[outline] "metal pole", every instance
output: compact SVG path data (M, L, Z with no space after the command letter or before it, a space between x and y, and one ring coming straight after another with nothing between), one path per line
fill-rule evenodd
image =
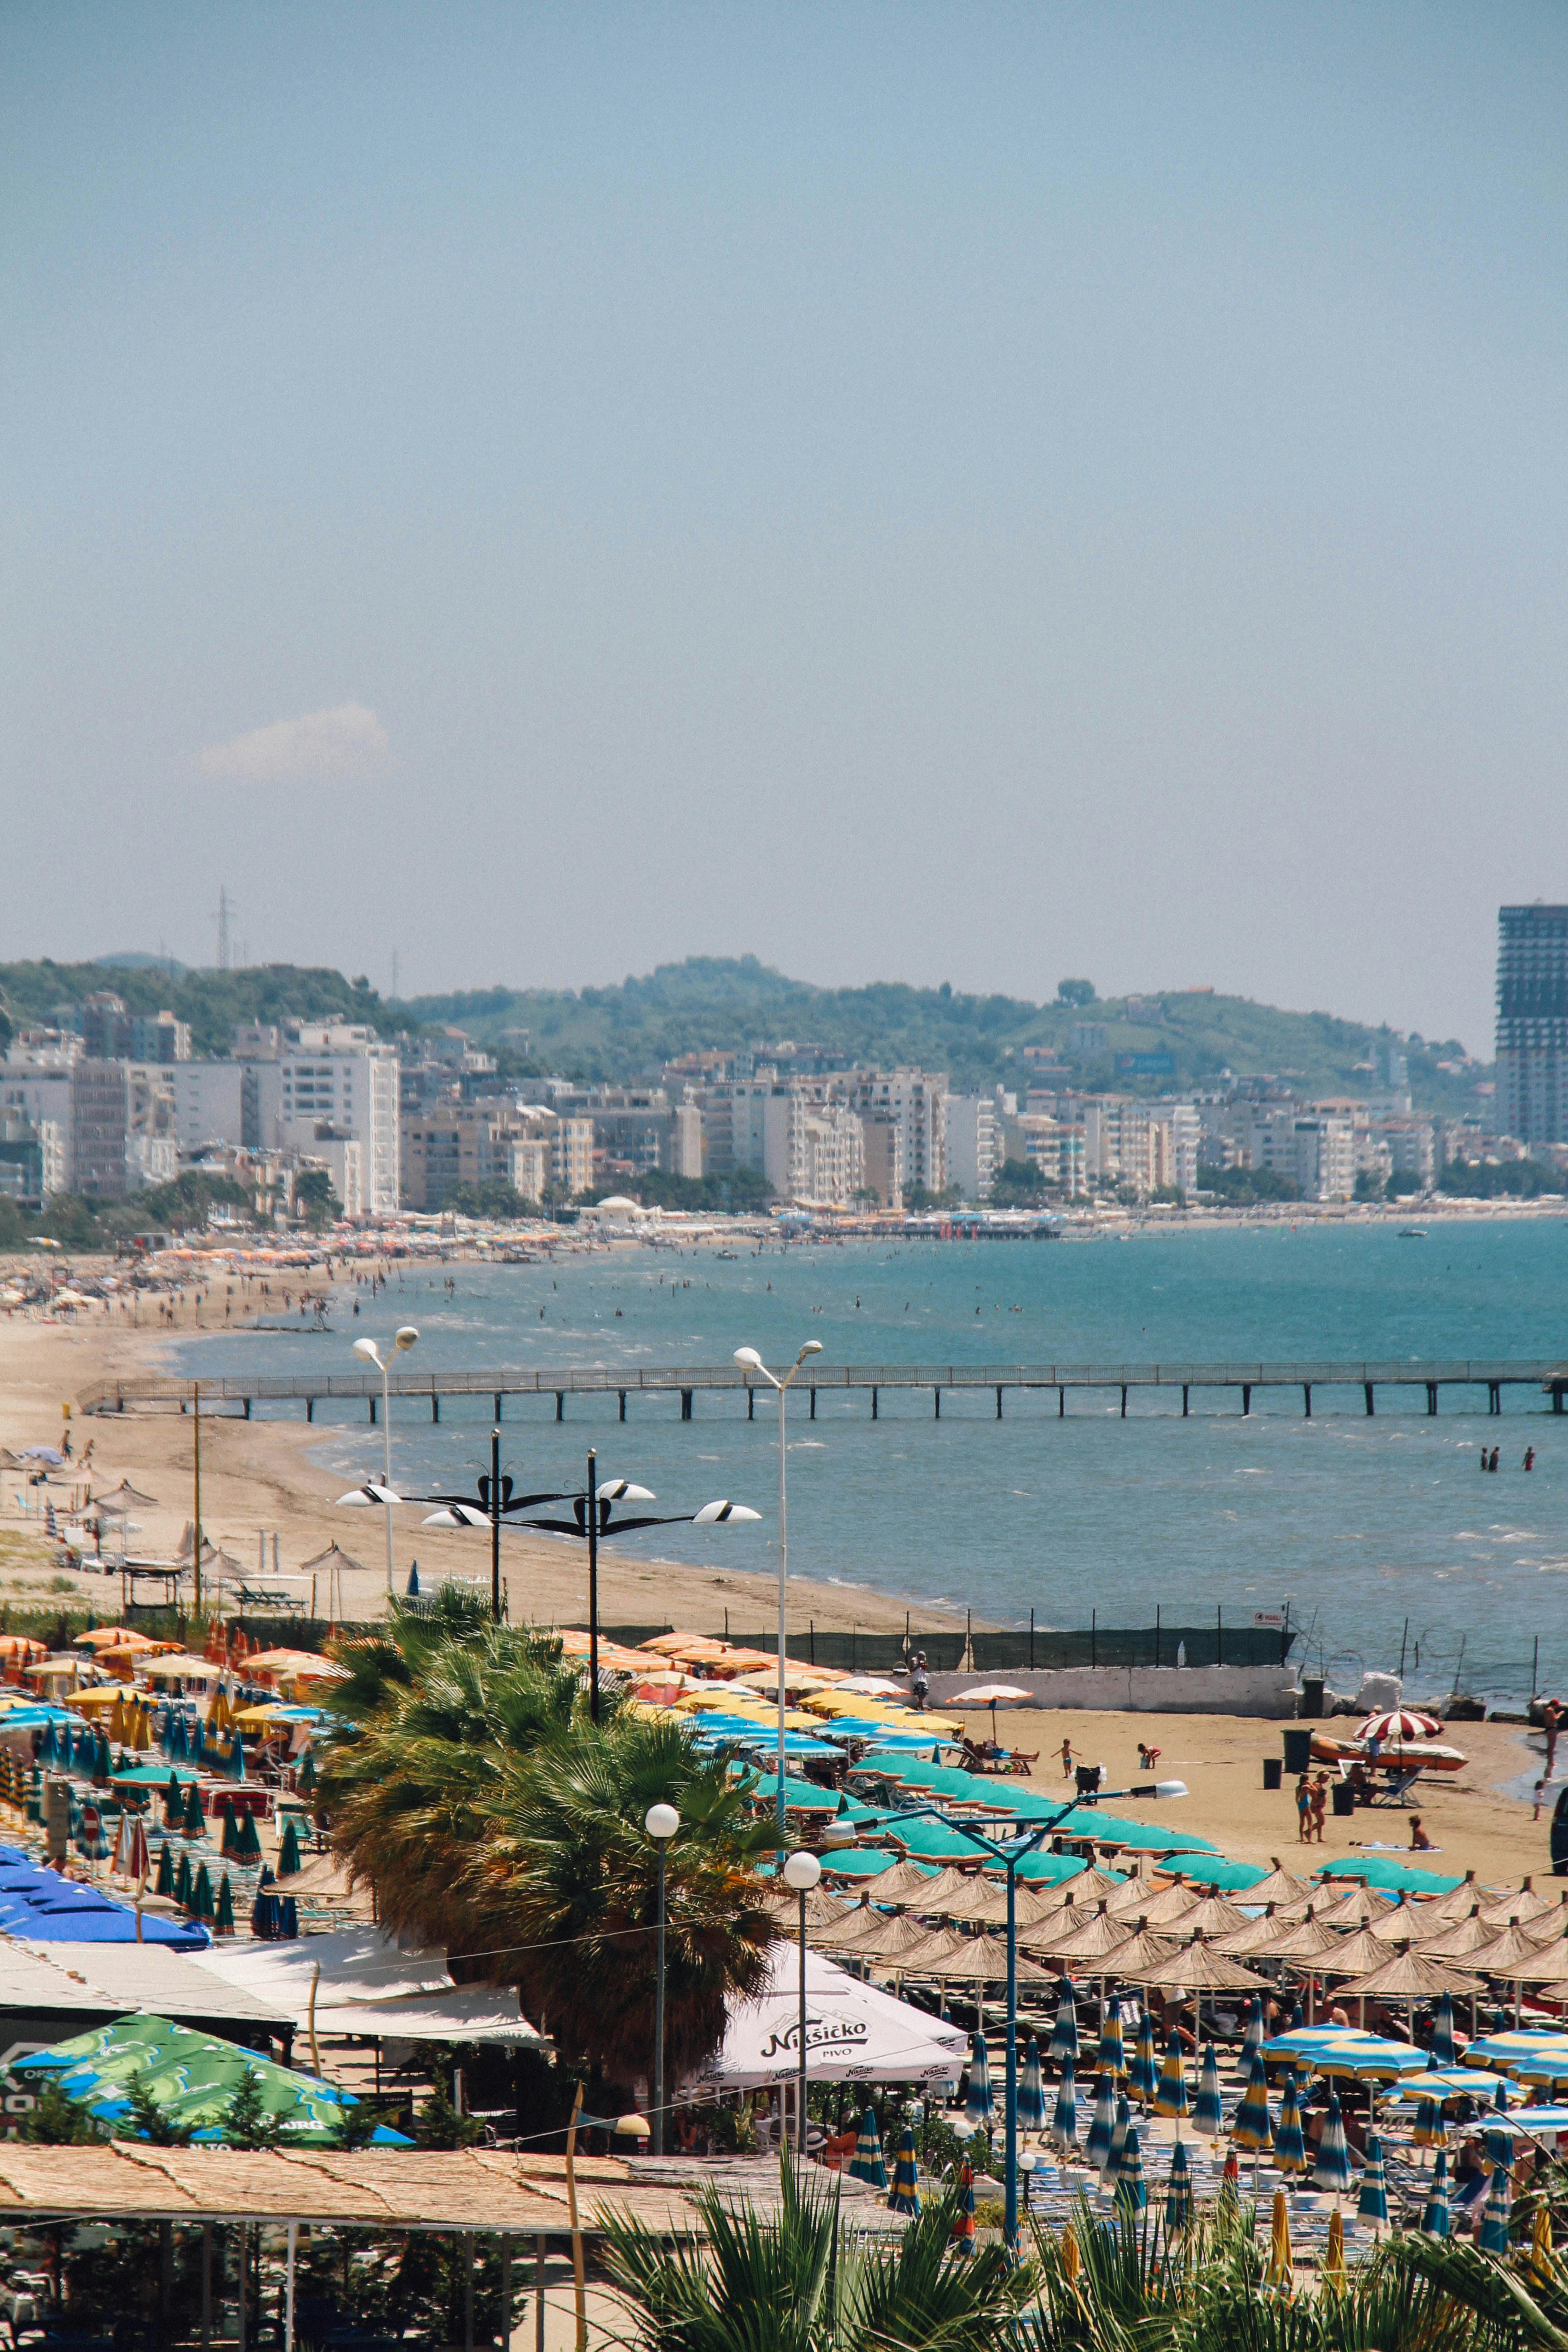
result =
M535 2352L545 2352L545 2327L546 2320L545 2290L546 2241L542 2234L537 2234L535 2240Z
M296 2266L299 2223L291 2220L287 2226L287 2242L285 2284L284 2352L294 2352Z
M589 1571L589 1649L591 1718L596 1727L599 1721L598 1647L598 1509L596 1487L596 1456L594 1449L590 1449L587 1457L586 1502L586 1522Z
M779 1496L779 1520L777 1752L776 1829L778 1851L782 1853L785 1847L786 1668L787 1609L786 1422L786 1383L778 1384Z
M658 1839L658 1856L655 2062L652 2151L657 2157L664 2154L665 2121L665 2017L666 1991L666 1840Z
M199 1615L202 1608L202 1563L200 1429L199 1382L193 1382L194 1439L194 1517L193 1558L195 1574L194 1591L194 1612Z
M1017 2225L1017 2122L1016 1861L1009 1859L1006 1867L1006 1996L1005 2105L1005 2240L1009 2250L1016 2248Z
M499 1622L501 1615L500 1532L500 1426L492 1426L490 1452L490 1481L489 1485L492 1618Z
M806 1983L807 1948L806 1889L799 1890L799 2063L797 2108L797 2144L799 2161L804 2167L807 2153L807 1996Z
M388 1362L382 1364L384 1486L390 1490L392 1482L390 1439L390 1392ZM386 1560L387 1590L389 1595L393 1592L395 1582L393 1507L389 1502L385 1507Z

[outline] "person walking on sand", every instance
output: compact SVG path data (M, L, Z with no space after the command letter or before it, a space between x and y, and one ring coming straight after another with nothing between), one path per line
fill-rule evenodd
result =
M1310 1794L1312 1835L1317 1843L1321 1843L1323 1840L1328 1801L1328 1777L1326 1772L1320 1772L1312 1783Z
M1297 1782L1296 1796L1299 1822L1299 1843L1310 1843L1311 1795L1309 1776L1304 1772Z
M1064 1737L1061 1747L1062 1771L1064 1780L1069 1780L1073 1777L1074 1766L1070 1738Z

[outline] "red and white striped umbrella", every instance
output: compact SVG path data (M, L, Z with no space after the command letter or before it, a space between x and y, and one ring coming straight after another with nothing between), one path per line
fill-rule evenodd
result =
M1376 1738L1399 1741L1435 1738L1443 1727L1439 1719L1425 1712L1400 1708L1371 1715L1362 1724L1357 1736L1363 1739Z

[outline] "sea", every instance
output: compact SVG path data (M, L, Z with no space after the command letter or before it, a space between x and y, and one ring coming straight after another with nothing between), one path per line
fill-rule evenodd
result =
M1370 1420L1359 1388L1317 1388L1308 1420L1300 1390L1255 1390L1248 1417L1236 1391L1086 1391L1007 1392L1001 1422L990 1391L943 1396L884 1389L875 1423L866 1391L792 1395L788 1430L790 1571L862 1591L1002 1626L1120 1626L1250 1622L1289 1609L1296 1664L1352 1692L1364 1670L1399 1670L1412 1696L1463 1689L1501 1706L1568 1685L1568 1423L1539 1391L1504 1390L1501 1418L1488 1417L1485 1390L1443 1390L1433 1419L1423 1389L1380 1388ZM781 1370L813 1339L822 1365L1568 1358L1568 1220L1433 1221L1419 1240L1387 1223L1171 1225L1042 1241L910 1241L623 1246L528 1264L408 1268L374 1298L340 1281L328 1329L217 1334L181 1349L186 1371L354 1370L351 1340L414 1321L421 1335L407 1369L652 1368L726 1363L745 1344ZM506 1400L502 1462L521 1486L578 1485L593 1445L601 1478L631 1477L675 1513L722 1496L756 1507L763 1523L709 1531L676 1526L626 1540L646 1555L774 1571L777 1415L761 1402L749 1423L743 1395L698 1392L689 1424L675 1395L632 1397L624 1426L614 1397L569 1396L559 1424L552 1397ZM439 1427L418 1402L394 1403L394 1476L404 1485L462 1490L489 1461L490 1400L444 1400ZM318 1409L319 1458L351 1483L380 1468L383 1441L359 1405ZM1495 1444L1499 1474L1479 1466Z

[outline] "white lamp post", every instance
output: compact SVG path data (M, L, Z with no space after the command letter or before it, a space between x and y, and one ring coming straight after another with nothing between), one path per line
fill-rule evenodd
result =
M807 1945L806 1897L821 1878L821 1864L814 1853L799 1849L789 1855L783 1865L783 1878L798 1895L799 1916L799 2064L797 2103L797 2148L799 2161L804 2165L807 2152L807 2017L806 1967Z
M353 1343L353 1352L374 1365L382 1373L384 1482L386 1488L391 1489L390 1408L390 1360L384 1360L374 1340L365 1336ZM387 1590L389 1594L394 1591L394 1541L392 1503L388 1498L385 1507ZM416 1343L420 1336L416 1328L410 1325L399 1328L394 1335L394 1353L406 1352Z
M734 1360L744 1369L761 1375L775 1390L778 1399L779 1495L778 1660L777 1804L776 1812L779 1851L784 1849L785 1832L785 1775L787 1523L786 1506L786 1391L807 1357L822 1352L821 1343L808 1340L801 1349L791 1370L782 1380L771 1373L756 1349L746 1347L734 1351Z
M658 1801L647 1810L644 1828L656 1843L658 1854L656 2016L652 2152L656 2155L664 2154L665 2123L666 1861L668 1843L680 1829L680 1817L675 1806Z

